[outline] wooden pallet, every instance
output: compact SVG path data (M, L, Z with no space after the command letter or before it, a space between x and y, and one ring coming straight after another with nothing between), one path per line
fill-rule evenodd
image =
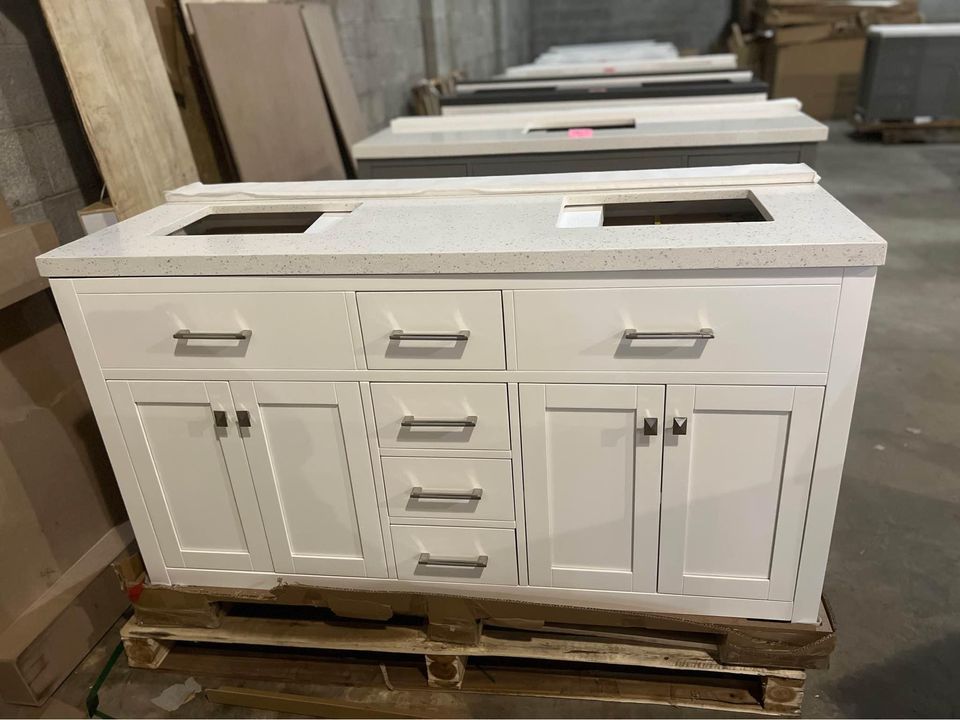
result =
M301 608L322 608L332 617L386 622L398 617L417 618L429 639L467 646L479 641L482 628L512 630L631 643L638 642L669 647L696 647L721 664L790 669L820 669L828 667L829 658L837 642L828 606L822 604L819 624L803 624L691 615L674 615L635 611L589 609L513 600L499 600L405 592L346 591L284 584L270 590L154 586L146 582L138 555L114 566L133 603L137 621L146 627L181 627L218 628L232 611L235 616L243 606L294 615Z
M120 632L131 667L168 669L233 678L296 680L409 690L438 690L659 704L780 716L799 715L806 671L801 670L722 664L713 657L711 642L686 634L670 637L667 633L607 636L582 630L577 635L499 627L481 627L476 642L469 644L433 639L421 618L396 618L390 621L361 621L338 618L326 609L235 605L219 618L219 627L154 626L132 618Z
M902 121L870 122L855 120L854 125L857 133L863 135L878 135L884 144L909 143L927 143L960 142L960 120L945 120L926 122Z

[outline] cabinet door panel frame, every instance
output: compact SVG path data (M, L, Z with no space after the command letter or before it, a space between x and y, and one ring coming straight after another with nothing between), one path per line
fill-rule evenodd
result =
M820 387L788 386L716 386L668 385L667 390L665 424L668 428L674 417L687 417L687 435L667 435L664 446L658 591L662 593L786 601L792 601L795 592L806 513L818 436L824 389ZM692 444L697 437L696 413L711 411L788 414L781 479L779 487L768 577L740 577L686 572L686 562L690 505Z
M217 428L216 435L247 549L246 552L224 549L213 551L192 550L181 547L179 536L173 521L173 510L168 501L138 406L152 404L175 405L204 405L210 408L209 422L213 428L214 411L223 411L229 419L234 409L228 383L208 381L111 381L107 383L140 487L147 504L166 566L202 569L219 569L248 571L273 569L265 533L241 439L234 428Z
M243 430L243 439L259 501L274 566L277 572L320 575L367 577L387 577L386 564L379 514L358 383L260 381L248 382L234 381L230 386L238 410L250 412L251 427ZM297 554L291 547L285 514L281 502L281 494L266 432L263 408L270 405L334 407L337 413L346 461L352 504L350 519L355 522L361 548L359 556Z
M628 591L656 591L662 443L662 431L652 436L642 434L643 417L655 417L662 425L664 389L663 385L558 385L520 384L520 396L527 547L530 584L536 586ZM632 476L632 525L629 568L554 566L554 542L560 531L555 527L551 504L550 465L547 414L552 410L589 410L634 413L631 422L633 451Z

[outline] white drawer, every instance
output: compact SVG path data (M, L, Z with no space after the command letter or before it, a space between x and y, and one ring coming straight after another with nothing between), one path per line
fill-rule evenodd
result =
M395 517L435 517L452 519L501 520L514 521L514 499L511 461L506 459L450 458L422 457L383 457L382 462L389 514Z
M79 299L101 366L107 368L172 368L355 369L356 363L349 326L345 293L338 292L212 292L193 293L81 294ZM226 337L222 339L176 339L174 335L182 332L231 334L250 332L248 339Z
M406 580L480 583L502 585L518 585L517 545L514 530L508 529L391 525L398 579Z
M508 450L510 446L506 386L502 384L470 383L373 383L371 386L379 441L381 448L446 448L484 450Z
M463 292L361 292L357 294L367 366L372 369L423 369L427 368L462 369L505 369L504 335L501 292L497 291L467 291Z
M527 370L703 371L718 372L827 372L840 293L840 285L816 285L680 287L544 290L518 291L514 294L519 369ZM684 338L624 337L629 329L642 333L697 333L707 329L713 338Z

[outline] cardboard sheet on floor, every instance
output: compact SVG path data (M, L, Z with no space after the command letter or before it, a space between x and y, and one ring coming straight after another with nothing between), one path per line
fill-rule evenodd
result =
M228 2L211 4L187 2L187 6L206 72L241 181L289 181L315 179L343 179L345 175L342 159L317 68L298 5L290 4Z

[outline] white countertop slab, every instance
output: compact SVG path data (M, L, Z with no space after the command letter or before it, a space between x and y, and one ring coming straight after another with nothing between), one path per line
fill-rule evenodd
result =
M577 110L624 107L641 105L651 107L701 104L705 102L740 104L751 102L762 103L768 100L767 92L736 92L738 93L715 95L655 96L644 98L635 98L631 97L614 99L594 97L588 99L563 101L551 100L538 100L498 103L444 104L441 107L441 116L483 114Z
M592 106L568 110L538 110L510 113L480 113L464 115L405 116L392 119L389 127L396 133L410 133L499 129L504 128L525 128L531 125L550 123L556 125L608 120L635 120L639 122L661 120L675 121L679 115L689 119L715 119L795 116L802 108L801 102L793 97L761 101L731 102L715 102L711 97L700 103L691 103L647 105L641 104L610 106Z
M413 133L396 133L387 128L353 145L353 157L357 159L383 159L517 154L522 153L554 153L663 148L729 146L786 143L811 143L824 141L828 135L828 127L798 111L789 116L738 118L686 118L647 120L637 120L635 128L596 128L589 137L571 137L565 132L527 132L528 128L556 127L558 123L553 120L548 123L529 123L526 128L499 128L495 129Z
M472 81L461 81L456 84L457 93L461 95L490 90L505 90L551 88L563 89L640 87L665 83L697 83L708 81L748 82L754 79L751 71L721 71L673 74L639 75L609 75L580 78L560 78Z
M253 275L328 275L469 274L875 266L884 262L886 243L817 184L816 174L801 164L512 177L246 184L205 187L195 184L168 195L169 203L38 257L41 275L53 277ZM767 222L577 228L557 228L563 205L711 197L751 193L773 220ZM210 208L260 210L280 204L288 210L354 210L316 233L197 236L172 236L165 234L207 213Z
M868 34L886 37L910 38L915 37L943 37L960 36L960 23L925 23L927 24L873 25L868 28Z
M626 73L637 74L647 73L690 72L709 70L735 70L737 66L736 55L728 53L718 54L680 57L667 59L631 60L617 60L609 62L580 62L557 64L531 64L508 67L501 77L516 78L522 77L577 76Z

